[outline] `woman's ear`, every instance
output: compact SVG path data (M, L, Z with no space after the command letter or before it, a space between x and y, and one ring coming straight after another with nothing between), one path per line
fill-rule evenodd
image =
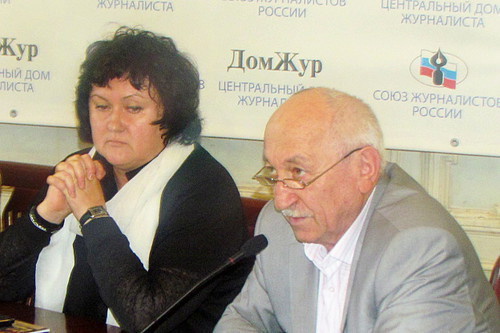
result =
M361 193L370 193L377 183L380 177L381 161L382 159L379 152L372 146L367 146L362 149L359 154L360 156L358 188Z

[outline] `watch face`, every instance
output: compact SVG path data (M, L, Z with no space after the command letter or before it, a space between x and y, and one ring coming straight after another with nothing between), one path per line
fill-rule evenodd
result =
M95 206L97 207L93 207L89 208L89 210L92 216L101 215L108 215L108 214L104 207L100 206Z
M101 217L109 217L109 216L104 206L96 206L95 207L91 207L87 212L83 214L79 221L82 227L86 224L95 219Z

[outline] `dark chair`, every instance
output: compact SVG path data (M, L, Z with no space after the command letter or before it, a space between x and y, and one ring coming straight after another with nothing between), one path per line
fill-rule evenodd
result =
M40 165L15 162L0 161L0 171L2 178L2 185L12 187L13 191L9 201L0 217L0 232L8 226L12 224L21 214L27 211L41 188L46 184L46 180L53 167Z
M242 197L241 200L242 200L243 208L247 223L247 226L250 236L253 236L256 222L259 214L264 205L269 201L266 200L247 197Z
M492 271L491 273L490 280L491 285L492 285L496 295L499 302L500 304L500 256L499 256L496 261Z

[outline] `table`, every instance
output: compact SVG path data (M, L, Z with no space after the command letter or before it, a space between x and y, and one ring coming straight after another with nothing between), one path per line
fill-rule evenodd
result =
M123 332L120 328L91 320L85 318L75 317L56 312L33 307L18 303L10 303L0 302L0 313L12 316L16 319L27 322L50 328L51 333L98 333L102 332L113 333L118 333Z

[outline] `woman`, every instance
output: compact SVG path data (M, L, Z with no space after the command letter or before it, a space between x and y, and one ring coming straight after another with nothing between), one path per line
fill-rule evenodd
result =
M30 295L36 287L35 305L41 307L118 324L129 332L143 329L198 281L240 248L247 237L239 194L228 172L196 142L202 129L198 113L199 95L199 80L197 70L176 48L171 39L138 29L120 28L111 40L98 41L88 48L77 87L77 112L80 123L79 132L82 139L94 143L92 149L72 155L56 166L54 174L47 179L48 187L27 215L22 217L0 236L0 300L18 300ZM247 259L209 284L168 319L161 331L211 331L225 307L239 291L252 265Z

